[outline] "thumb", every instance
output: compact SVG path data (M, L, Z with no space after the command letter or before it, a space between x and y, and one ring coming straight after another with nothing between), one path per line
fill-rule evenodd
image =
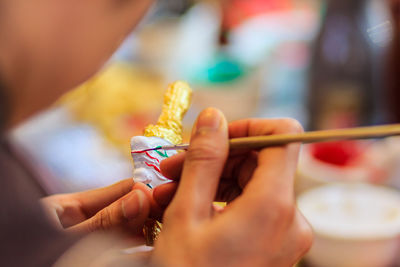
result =
M138 233L142 231L142 227L149 214L150 208L150 204L148 199L144 192L140 190L134 190L129 193L98 212L93 217L67 229L69 231L85 233L101 230L107 230L118 227L127 228L134 233Z
M205 219L211 215L212 209L212 203L215 197L220 177L224 167L228 154L228 136L227 123L222 113L218 110L210 108L201 112L194 128L189 148L186 154L180 183L177 192L169 210L178 211L194 221Z

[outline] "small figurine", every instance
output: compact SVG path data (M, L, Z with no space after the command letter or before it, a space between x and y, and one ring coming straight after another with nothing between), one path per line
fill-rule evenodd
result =
M178 144L182 142L182 120L190 105L192 92L188 84L184 82L179 81L170 85L164 96L164 102L161 114L156 125L150 125L145 128L144 132L144 136L136 136L131 139L131 143L132 155L134 163L134 171L133 176L135 181L144 183L152 188L169 181L160 172L159 166L161 161L177 153L176 151L165 151L159 150L143 152L143 150L160 146Z
M164 159L169 157L177 153L177 151L167 151L161 150L145 151L143 150L154 148L160 146L181 144L182 140L182 121L183 117L189 108L191 100L192 91L187 83L178 81L169 86L165 94L162 112L156 125L150 125L145 128L144 132L144 136L138 136L132 137L131 142L132 157L134 162L134 166L133 179L137 182L141 182L152 188L170 181L162 175L160 169L160 162ZM148 246L153 244L160 230L160 223L156 221L148 221L143 229L146 237Z

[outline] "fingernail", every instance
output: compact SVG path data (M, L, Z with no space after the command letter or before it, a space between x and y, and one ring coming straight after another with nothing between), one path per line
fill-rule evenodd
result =
M208 108L201 112L198 118L196 125L196 132L200 133L205 131L209 132L210 131L216 131L220 129L222 120L221 113L217 110L212 108Z
M136 218L139 216L142 210L145 196L143 192L140 190L133 190L130 194L130 196L126 199L122 200L121 209L122 207L122 212L125 218L129 220Z

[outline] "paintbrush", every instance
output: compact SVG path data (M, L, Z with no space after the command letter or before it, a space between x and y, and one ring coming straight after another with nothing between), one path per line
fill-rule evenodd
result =
M229 139L229 145L231 150L236 149L256 149L275 146L280 146L292 143L312 143L344 140L365 139L369 139L386 137L400 135L400 124L391 124L393 125L388 125L364 127L316 131L294 134L283 134L237 138ZM132 151L132 153L139 153L157 150L186 150L189 148L189 144L178 144L180 145L161 146L139 151Z

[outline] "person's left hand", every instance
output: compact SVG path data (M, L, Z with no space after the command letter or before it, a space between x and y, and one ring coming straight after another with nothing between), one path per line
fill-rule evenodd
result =
M153 199L151 190L141 183L134 183L132 178L117 183L108 187L78 193L54 195L42 199L41 202L50 215L51 219L60 227L73 232L87 233L99 230L123 229L136 234L141 233L143 225L146 220L150 215L155 218L162 212Z

